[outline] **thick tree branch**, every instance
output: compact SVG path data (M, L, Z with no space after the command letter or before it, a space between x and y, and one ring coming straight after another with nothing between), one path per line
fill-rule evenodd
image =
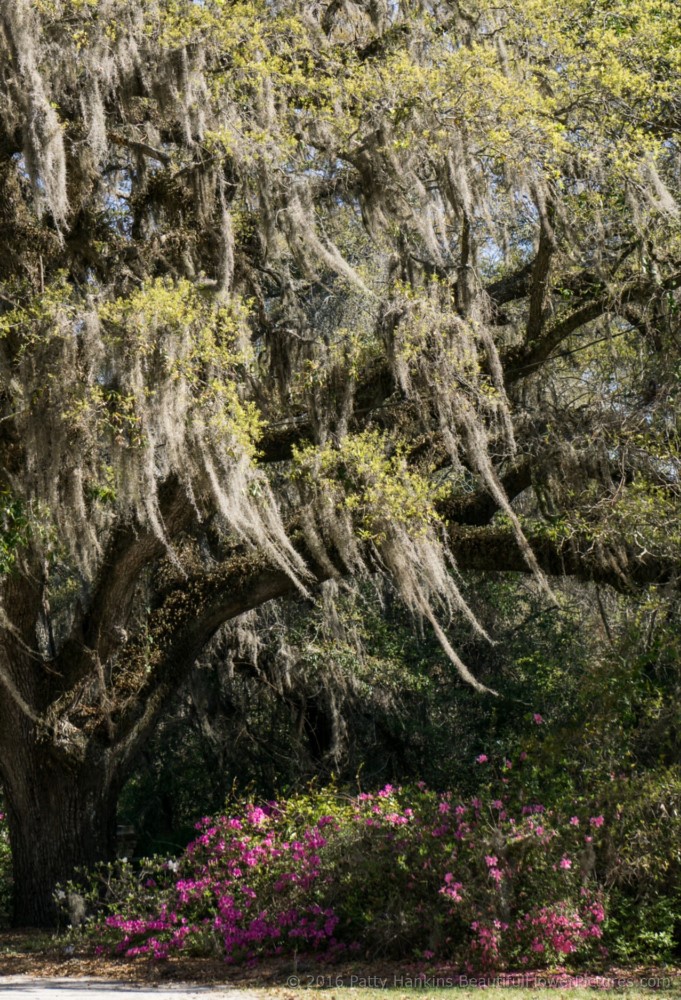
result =
M127 624L134 603L136 588L144 569L163 555L166 549L163 539L148 529L141 531L134 523L122 522L117 525L109 541L87 605L77 616L68 639L58 656L58 669L61 676L59 688L63 693L91 672L93 653L104 663L121 641L119 633ZM159 496L159 510L168 539L172 541L188 526L194 515L193 509L180 483L174 478L161 488Z
M668 277L662 284L658 285L651 281L636 282L626 288L615 298L609 291L586 303L567 316L548 328L539 339L527 340L520 348L505 355L502 360L504 365L507 383L512 383L530 375L548 361L558 347L568 338L579 330L608 312L618 313L626 318L630 306L650 301L659 295L661 289L665 291L674 291L681 286L681 272L676 272Z
M517 352L509 353L504 359L504 367L507 384L511 384L530 375L547 362L557 347L573 333L603 315L609 304L607 298L588 304L577 310L563 320L550 327L540 339L526 342Z
M532 260L514 272L492 283L486 287L486 293L493 304L497 308L512 301L516 301L525 297L530 287L531 278L535 265L535 260Z
M448 522L462 525L481 526L488 524L499 509L499 505L492 495L485 489L479 489L469 493L455 494L439 505L439 513ZM524 456L498 478L508 499L513 500L532 485L533 460L528 456Z
M549 274L552 260L555 249L555 241L550 220L545 210L542 217L537 255L533 266L529 300L529 308L526 332L526 341L532 344L540 335L544 324L545 312L545 305L548 289Z
M148 632L126 648L126 659L137 663L145 680L117 719L114 753L123 761L130 761L153 726L160 710L173 696L186 677L194 661L219 628L228 621L273 599L289 596L296 591L296 584L282 571L268 564L262 554L238 554L212 570L177 584L154 614ZM605 584L625 593L638 586L678 583L678 566L674 560L635 552L631 546L621 545L611 552L583 537L561 542L541 531L525 532L541 570L549 576L573 578ZM460 571L532 573L511 527L483 524L497 510L493 500L480 492L463 501L449 503L442 511L447 518L451 548ZM530 462L522 461L502 478L510 497L522 492L530 483ZM306 558L313 575L320 583L329 575L315 563L299 539L299 550Z
M630 545L620 544L616 553L600 550L588 539L573 539L562 544L544 534L526 531L526 535L541 569L549 576L558 577L570 576L580 580L605 584L621 592L630 592L633 588L654 585L679 585L680 579L678 561L672 558L656 557L649 553L640 556ZM450 544L461 570L486 572L530 572L522 552L510 528L493 526L469 527L454 524L450 529Z
M143 141L131 138L115 132L110 132L108 136L110 142L116 146L125 147L157 161L167 167L171 162L171 156L164 150L154 147Z
M291 578L277 568L269 565L260 554L234 556L211 572L203 573L185 581L167 596L161 608L155 612L148 632L126 649L126 657L132 662L138 662L147 679L116 721L114 756L123 768L127 767L155 725L159 712L173 697L188 675L197 658L218 629L228 621L273 599L293 593L297 589Z

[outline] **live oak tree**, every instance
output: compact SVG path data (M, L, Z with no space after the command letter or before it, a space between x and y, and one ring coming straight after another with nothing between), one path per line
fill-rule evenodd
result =
M430 623L456 669L477 684L446 638L447 615L462 614L479 629L455 581L468 570L529 572L548 591L548 576L566 573L616 586L677 585L679 564L677 407L681 257L678 195L681 34L674 0L470 0L462 2L151 0L6 0L0 12L0 451L2 594L0 629L0 766L12 842L18 923L49 922L53 884L112 851L117 797L136 755L202 650L224 624L273 598L314 590L324 580L384 574L412 610Z

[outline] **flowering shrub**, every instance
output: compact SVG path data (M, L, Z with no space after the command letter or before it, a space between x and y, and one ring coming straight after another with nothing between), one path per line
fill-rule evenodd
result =
M232 815L200 820L196 837L178 860L146 862L136 875L128 864L107 875L106 901L88 929L99 950L164 958L172 952L222 952L231 963L300 950L327 960L355 951L458 961L462 968L489 970L531 962L533 966L594 955L598 950L605 910L582 857L592 855L601 817L578 816L562 820L538 803L512 808L509 794L484 802L479 798L457 803L450 793L438 794L424 787L394 788L388 785L377 793L344 798L331 789L261 806L245 803Z

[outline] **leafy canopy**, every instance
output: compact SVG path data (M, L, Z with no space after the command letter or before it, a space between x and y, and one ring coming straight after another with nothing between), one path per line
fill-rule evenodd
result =
M132 5L113 0L15 0L0 14L0 154L6 202L1 226L15 237L0 253L0 333L2 340L3 491L32 520L48 519L57 531L34 531L24 557L62 566L85 594L103 569L107 541L122 523L150 533L178 567L185 559L162 498L169 483L178 483L190 510L180 525L210 524L220 539L212 559L237 542L260 552L305 591L315 576L380 568L390 574L407 603L435 625L435 604L468 612L452 576L451 513L478 487L487 492L528 568L544 581L530 529L551 542L587 537L602 567L626 574L630 553L617 554L622 541L644 558L648 510L677 511L675 409L680 262L678 137L681 33L673 0L598 0L322 3L155 0ZM522 459L532 463L537 502L525 512L510 504L506 475ZM659 539L659 520L650 543L676 553L677 538ZM641 387L655 383L647 404Z

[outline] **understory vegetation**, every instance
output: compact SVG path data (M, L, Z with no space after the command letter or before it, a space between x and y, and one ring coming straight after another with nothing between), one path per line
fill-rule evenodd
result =
M385 786L376 793L341 795L335 786L293 796L281 802L232 801L229 813L197 820L194 838L178 857L118 861L100 867L83 882L60 887L56 894L68 921L75 899L84 900L90 915L75 936L83 935L97 954L146 955L160 961L175 953L223 956L228 963L253 962L262 957L292 955L330 962L363 958L409 959L417 963L445 963L466 973L565 965L592 969L615 964L659 964L679 960L681 820L675 812L681 793L681 774L676 770L653 782L614 774L599 803L605 812L593 815L585 797L563 812L527 797L522 772L533 763L524 753L517 761L480 754L474 764L488 775L479 794L462 801L450 792L434 793L422 782L410 787Z
M565 585L552 605L530 581L509 577L476 585L476 614L495 619L499 645L470 644L465 653L483 680L494 676L499 698L483 698L453 675L436 641L420 635L400 605L374 590L327 594L325 604L273 605L215 644L155 737L122 796L118 820L135 831L128 858L100 866L58 889L62 927L75 922L69 934L99 954L162 958L179 953L219 956L238 964L280 954L336 962L365 958L408 959L420 968L445 964L464 973L563 965L580 968L678 963L681 951L681 772L678 762L680 710L676 600L662 595L641 600ZM0 906L9 911L9 853L0 826Z
M109 881L108 915L92 936L129 955L148 953L163 959L173 950L224 950L229 961L250 960L260 955L312 951L329 960L347 952L432 958L446 955L467 970L497 968L500 963L527 962L532 954L549 961L565 955L589 955L602 936L603 904L588 882L589 848L604 824L604 817L577 818L559 825L542 804L528 804L509 815L507 798L457 804L450 792L437 796L423 788L397 789L387 784L381 791L343 800L327 791L261 807L247 805L236 815L198 821L198 835L177 861L146 866L133 893L126 867Z

